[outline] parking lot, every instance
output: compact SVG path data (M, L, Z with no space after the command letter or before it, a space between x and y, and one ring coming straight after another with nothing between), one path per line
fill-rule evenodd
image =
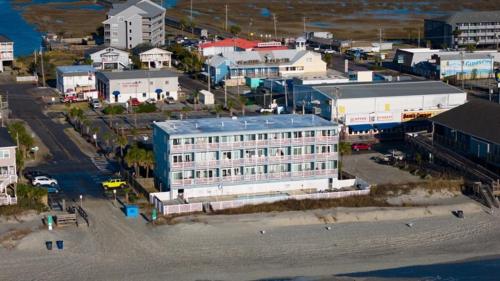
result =
M391 153L394 149L403 153L407 151L406 147L401 143L390 143L388 144L379 144L373 147L373 150L367 151L354 152L350 155L346 155L343 159L344 171L357 176L370 183L371 184L383 184L394 183L396 184L421 181L421 178L413 175L408 172L386 164L377 163L375 159Z

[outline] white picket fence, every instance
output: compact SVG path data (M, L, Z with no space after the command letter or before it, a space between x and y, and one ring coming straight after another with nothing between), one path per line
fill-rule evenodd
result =
M175 214L185 213L202 212L203 210L203 204L201 203L191 203L187 204L169 205L164 205L163 208L163 213L164 215Z
M17 76L16 78L16 82L37 82L38 80L38 76Z

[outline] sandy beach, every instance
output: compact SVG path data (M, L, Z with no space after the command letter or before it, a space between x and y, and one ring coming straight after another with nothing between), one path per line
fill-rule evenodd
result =
M500 244L496 238L500 233L500 215L487 213L480 204L462 196L447 199L446 204L428 207L394 208L343 208L327 210L226 216L197 215L185 218L183 222L173 225L152 226L141 219L127 220L118 208L110 202L96 199L84 203L90 211L91 226L69 227L52 231L36 229L39 222L31 217L27 218L34 230L8 248L0 247L0 280L222 280L251 280L268 278L306 276L324 276L405 266L454 261L500 253ZM46 251L44 244L46 240L60 240L65 240L65 250ZM464 210L465 218L460 220L450 213L457 208ZM0 237L16 225L1 223Z

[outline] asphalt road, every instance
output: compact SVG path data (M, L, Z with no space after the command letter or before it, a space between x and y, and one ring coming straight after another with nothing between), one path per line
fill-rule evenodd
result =
M8 92L8 100L10 108L12 112L12 118L21 119L27 122L32 129L39 137L49 150L53 157L47 162L35 168L48 173L53 176L60 182L61 188L68 197L73 199L81 194L85 196L102 197L102 191L100 191L99 184L101 177L107 177L106 173L101 172L91 159L83 153L67 135L63 130L70 126L56 123L43 113L44 104L40 97L40 93L33 93L34 89L32 85L17 84L10 84L6 85L0 85L0 91Z

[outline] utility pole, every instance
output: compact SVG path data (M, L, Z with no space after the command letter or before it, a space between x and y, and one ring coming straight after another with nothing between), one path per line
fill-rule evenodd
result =
M274 29L275 40L277 40L277 18L275 13L273 13L273 17Z
M45 81L44 65L43 54L43 47L40 48L41 59L41 63L42 79L42 86L44 87L46 86Z
M226 3L225 8L225 31L229 30L228 29L228 6Z
M227 92L226 79L224 79L224 108L227 108Z
M465 89L464 82L464 52L462 51L460 52L461 58L461 75L462 89Z
M208 89L209 93L211 90L211 74L210 67L208 67L207 75Z
M417 39L418 48L420 48L420 26L418 29L418 41Z
M306 18L304 15L303 20L303 25L304 37L306 33Z
M382 28L379 28L379 51L380 67L382 64L381 52L382 40Z
M193 21L193 2L194 1L190 0L190 20L192 24Z

